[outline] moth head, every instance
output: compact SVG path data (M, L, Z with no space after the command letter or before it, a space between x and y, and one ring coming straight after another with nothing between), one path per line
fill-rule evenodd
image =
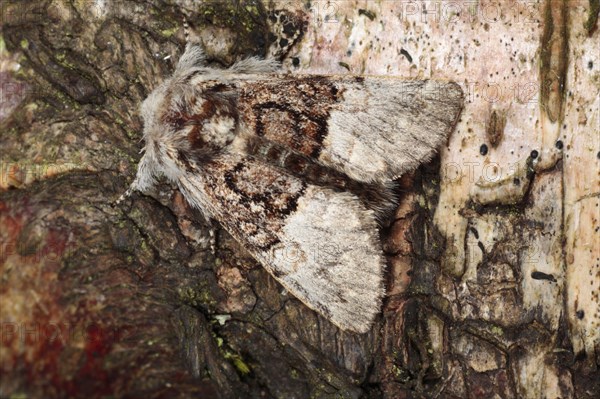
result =
M154 185L158 176L165 175L171 180L176 180L181 172L181 166L178 161L178 148L177 141L178 133L163 122L165 110L169 105L168 97L170 82L165 82L152 92L141 105L140 112L144 124L143 139L145 144L142 150L143 155L139 163L136 176L130 188L118 199L118 203L135 191L145 191Z
M135 190L144 191L154 184L156 176L164 175L172 181L177 182L190 166L200 167L227 148L234 140L238 126L235 90L229 83L224 83L215 70L204 66L204 56L200 46L188 44L176 67L173 76L155 89L143 102L140 111L144 124L144 154L139 164L136 177L126 195Z

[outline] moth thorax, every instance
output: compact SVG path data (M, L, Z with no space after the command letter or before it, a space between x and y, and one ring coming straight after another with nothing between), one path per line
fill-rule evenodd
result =
M187 98L184 102L177 101L175 106L166 114L165 121L174 131L178 132L179 140L183 139L186 143L185 148L197 154L204 154L208 155L219 151L231 144L235 137L238 123L238 116L234 101L226 95L219 93L206 94Z
M189 144L192 151L214 150L217 151L231 144L236 135L237 125L236 119L231 115L217 113L201 122L188 126L186 130Z

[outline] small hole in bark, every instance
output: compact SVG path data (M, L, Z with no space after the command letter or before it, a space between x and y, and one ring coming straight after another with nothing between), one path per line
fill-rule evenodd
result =
M486 144L482 144L480 147L480 154L484 156L488 153L488 148Z

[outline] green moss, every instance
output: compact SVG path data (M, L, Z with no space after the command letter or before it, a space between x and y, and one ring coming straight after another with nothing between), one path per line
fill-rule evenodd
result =
M233 363L236 368L242 375L246 375L250 373L250 369L248 365L243 361L241 357L234 357L233 359Z
M64 105L67 105L75 110L77 110L81 109L81 105L76 101L72 98L60 90L52 90L51 95L52 96L57 99Z
M213 331L212 332L213 338L215 339L217 346L222 354L223 358L231 362L234 366L240 375L245 376L251 372L251 368L244 360L240 354L236 353L228 346L223 338L219 336Z
M502 336L504 333L501 327L497 326L492 326L490 330L494 335L498 336Z
M65 52L61 52L54 56L54 60L60 65L68 69L73 71L77 71L76 65L72 62L70 61Z
M411 380L410 375L405 369L398 366L394 364L392 367L392 372L396 380L397 381L403 383L407 383Z
M29 44L27 39L23 38L25 39L22 39L20 43L20 47L25 50L26 49L28 49Z
M179 29L178 25L174 27L169 29L165 29L160 32L162 36L166 37L164 38L169 38L173 36Z
M125 131L129 139L134 139L138 137L138 132L134 130L130 129L126 129Z
M26 68L20 68L17 70L13 72L13 76L17 77L17 78L26 80L27 78L31 76L31 71L30 69L25 67ZM19 63L24 64L27 58L21 57L18 59Z
M213 296L206 282L198 282L198 285L194 287L185 287L178 289L178 294L180 298L183 302L195 307L199 306L206 307L212 307L216 306L217 302Z

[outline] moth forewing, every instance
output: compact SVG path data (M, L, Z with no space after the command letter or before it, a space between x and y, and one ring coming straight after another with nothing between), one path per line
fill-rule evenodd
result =
M311 308L317 311L342 328L358 332L366 332L379 310L383 293L383 277L384 259L380 244L374 213L364 207L357 197L351 194L309 184L268 164L236 154L226 154L205 165L204 173L191 173L181 179L182 190L191 203L206 202L211 214L291 293Z
M204 66L202 54L197 47L188 46L173 76L155 90L144 103L143 112L145 127L146 152L132 188L143 189L154 182L153 176L161 172L177 184L190 204L221 223L266 269L296 297L343 329L359 332L367 332L381 306L384 262L376 219L397 202L391 186L393 179L431 158L445 142L453 128L462 107L462 92L457 84L388 78L292 75L274 73L275 62L254 59L245 60L224 71Z
M456 83L425 80L405 80L389 77L358 77L272 74L268 75L238 75L233 76L232 82L241 119L247 124L249 134L262 137L298 152L359 182L388 182L430 160L446 142L455 125L463 105L463 92ZM202 76L197 76L197 84L207 84Z

